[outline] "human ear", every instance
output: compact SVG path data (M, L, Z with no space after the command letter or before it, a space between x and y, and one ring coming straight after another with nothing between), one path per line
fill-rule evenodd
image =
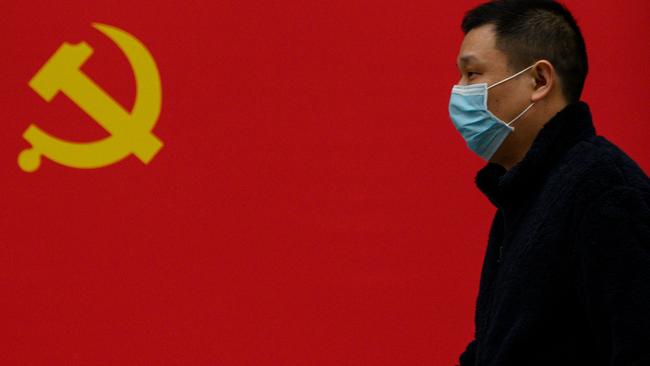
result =
M531 96L531 102L537 102L547 97L555 86L556 74L554 67L548 60L539 60L532 69L533 79L534 83L533 88L533 93Z

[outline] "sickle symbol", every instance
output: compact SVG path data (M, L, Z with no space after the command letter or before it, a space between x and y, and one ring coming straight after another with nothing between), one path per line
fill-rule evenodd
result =
M115 27L103 24L93 23L93 27L111 39L126 56L134 73L136 84L136 97L132 112L128 112L80 69L83 64L93 54L93 50L85 41L75 45L64 42L29 82L29 86L45 100L49 103L60 91L64 94L111 134L107 137L94 142L78 143L63 140L49 134L32 123L22 135L33 147L21 151L18 157L18 166L26 172L33 172L39 168L42 155L62 165L77 168L96 168L106 166L121 160L132 153L145 164L149 163L164 144L151 131L155 125L159 116L161 107L161 89L159 73L153 58L144 45L133 36Z

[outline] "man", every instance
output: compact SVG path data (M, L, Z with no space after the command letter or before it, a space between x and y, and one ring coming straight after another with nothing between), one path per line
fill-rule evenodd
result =
M476 175L476 184L497 209L490 231L482 269L476 308L474 338L459 357L460 365L530 366L587 365L650 365L650 181L644 172L623 152L603 137L596 135L589 108L580 98L588 68L584 39L574 19L567 9L555 1L496 0L481 5L468 12L462 22L464 37L457 60L461 74L460 84L453 87L449 107L450 117L471 150L489 162Z

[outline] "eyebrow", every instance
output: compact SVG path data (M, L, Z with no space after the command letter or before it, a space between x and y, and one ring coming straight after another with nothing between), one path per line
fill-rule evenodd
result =
M478 58L473 55L462 55L458 60L458 61L457 65L460 67L468 64L469 63L475 63L479 64L481 63Z

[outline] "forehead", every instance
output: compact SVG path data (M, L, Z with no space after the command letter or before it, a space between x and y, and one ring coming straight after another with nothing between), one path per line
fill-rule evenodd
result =
M496 36L493 24L487 24L473 29L466 34L461 44L457 60L459 66L475 64L505 65L507 60L506 55L496 48Z

